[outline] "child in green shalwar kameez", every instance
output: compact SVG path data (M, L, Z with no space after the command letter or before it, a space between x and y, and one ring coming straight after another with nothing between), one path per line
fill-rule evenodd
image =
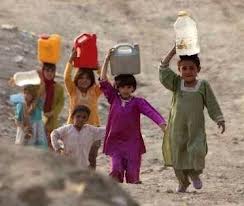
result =
M173 92L172 106L167 127L163 141L163 154L166 167L167 166L171 166L174 168L175 174L179 182L178 192L185 192L190 184L189 178L191 179L195 188L200 190L202 187L202 183L199 177L203 170L205 165L205 157L207 153L207 145L205 129L204 111L204 107L206 107L211 118L216 122L218 126L222 128L222 134L225 130L225 123L223 115L212 89L206 80L197 79L197 75L200 70L200 61L197 55L189 56L180 56L180 59L178 63L178 69L180 73L180 76L174 73L169 67L169 63L176 52L174 47L161 62L159 73L160 81L165 87Z

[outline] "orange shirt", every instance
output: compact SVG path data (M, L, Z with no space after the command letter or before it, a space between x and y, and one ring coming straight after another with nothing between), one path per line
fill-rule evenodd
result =
M88 89L87 93L81 93L79 89L77 88L72 79L72 72L73 66L69 63L67 63L64 75L65 86L69 96L69 100L70 104L69 105L69 116L67 122L68 124L72 123L71 118L71 114L74 108L78 105L86 105L91 111L87 124L90 124L95 126L99 126L100 124L98 112L98 99L102 92L100 89L99 85L95 84Z

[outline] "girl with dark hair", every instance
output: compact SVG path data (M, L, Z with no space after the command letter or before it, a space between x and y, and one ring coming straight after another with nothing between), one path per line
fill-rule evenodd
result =
M169 122L163 140L163 154L166 166L171 166L174 168L175 174L179 182L179 185L177 189L178 192L185 192L190 184L189 177L193 184L194 188L198 189L202 189L202 182L199 176L202 172L205 166L205 157L207 153L207 144L205 128L204 107L206 107L212 120L216 122L218 126L222 128L222 134L225 130L225 123L223 115L217 100L209 83L205 80L198 79L197 76L201 69L198 55L186 56L180 56L180 60L178 62L178 68L180 75L178 75L170 69L169 65L170 61L176 53L175 47L162 59L159 71L159 75L160 81L165 87L173 92L172 107L169 118Z
M58 119L59 115L63 108L64 104L64 90L62 85L58 83L54 80L56 72L56 65L54 64L47 63L43 63L42 70L42 74L41 76L45 86L45 92L44 90L45 95L44 104L44 120L47 137L49 147L51 148L51 145L50 134L52 130L58 127Z
M164 130L166 123L163 117L143 98L133 96L133 92L135 91L137 86L135 77L130 74L122 74L115 77L115 89L106 78L108 65L112 51L111 49L106 58L102 70L100 78L100 84L105 96L110 104L109 116L106 129L106 133L103 152L111 157L112 166L110 176L119 182L123 182L125 177L127 183L136 184L141 183L140 178L140 174L141 158L142 154L146 152L144 142L141 133L140 114L144 114L151 119Z
M100 124L98 112L98 99L102 93L98 84L96 85L94 72L90 69L84 68L79 68L76 73L73 80L72 75L73 66L72 66L74 59L76 56L76 52L74 49L71 54L64 73L64 80L66 89L68 93L69 99L69 115L67 123L72 123L71 113L77 105L86 105L90 109L91 113L88 118L87 123L95 126L99 126ZM100 147L100 141L98 141L91 147L91 151L89 157L90 167L94 169L96 168L96 159L99 147Z

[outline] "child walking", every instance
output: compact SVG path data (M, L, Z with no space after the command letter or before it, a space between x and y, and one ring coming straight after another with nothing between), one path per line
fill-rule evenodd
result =
M45 93L44 106L44 120L46 133L49 147L52 148L51 145L50 134L52 130L58 127L58 119L59 115L63 108L64 104L64 91L63 86L55 81L56 67L56 65L54 64L47 63L43 63L42 70L42 77L44 82L45 88L44 95Z
M45 133L44 126L42 119L43 105L43 101L41 97L43 92L42 84L38 89L38 86L31 85L27 85L26 87L25 85L23 90L24 96L24 102L18 102L16 105L16 116L15 114L17 128L16 139L15 144L33 145L40 146L46 148L47 148L47 142Z
M89 163L88 158L91 146L95 141L100 140L105 137L105 128L97 127L85 123L88 121L90 113L90 109L83 105L77 105L74 109L71 115L72 124L65 125L56 129L51 133L51 137L52 145L55 151L60 152L63 150L59 142L57 141L61 140L64 146L64 154L72 158L76 159L78 165L83 169L88 169Z
M125 175L127 183L137 184L141 183L140 178L140 174L141 158L142 154L146 152L144 142L142 138L140 126L140 114L144 114L151 119L164 130L166 122L162 116L144 99L139 97L133 96L133 93L136 89L137 84L134 75L119 75L115 77L115 88L109 83L106 77L108 65L112 51L111 49L105 59L100 78L100 85L110 105L108 120L106 129L106 133L103 152L111 157L112 166L110 176L117 180L118 182L123 183Z
M65 86L69 96L69 115L67 123L71 125L72 121L71 114L74 108L78 105L85 105L91 110L87 124L98 126L100 125L98 110L98 99L102 93L98 84L96 85L94 72L90 69L84 68L79 68L76 73L73 81L72 76L73 65L74 58L76 57L76 52L73 48L72 54L70 56L69 62L67 63L66 68L64 74L64 78ZM94 169L96 168L96 159L101 142L99 140L93 144L89 155L90 167Z
M200 71L200 61L197 55L189 56L180 56L180 60L178 62L178 68L180 75L175 74L169 67L170 60L176 53L175 46L160 63L159 74L160 81L165 87L173 92L172 106L167 127L163 141L163 154L166 166L171 166L174 168L175 174L179 182L177 192L185 192L190 184L189 177L193 183L194 188L198 189L202 189L202 182L199 176L202 172L205 166L205 157L207 153L207 145L205 129L204 111L204 107L206 107L212 120L216 122L218 126L222 128L222 134L225 130L225 123L223 115L209 83L205 80L197 79L197 75Z

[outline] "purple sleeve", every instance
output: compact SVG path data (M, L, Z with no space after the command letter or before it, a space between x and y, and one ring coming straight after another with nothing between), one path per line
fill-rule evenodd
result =
M114 99L117 94L117 92L115 88L113 88L111 84L106 80L101 80L99 81L101 89L103 92L109 103L112 104L112 103Z
M162 115L144 99L140 98L139 101L139 108L140 112L149 118L153 121L158 125L166 124L166 122L164 118L164 117L160 116Z

